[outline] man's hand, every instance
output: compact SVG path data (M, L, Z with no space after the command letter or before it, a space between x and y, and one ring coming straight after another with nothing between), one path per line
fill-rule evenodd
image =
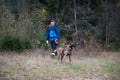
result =
M46 40L47 45L48 44L48 40Z
M59 39L55 39L55 43L58 44L59 43Z

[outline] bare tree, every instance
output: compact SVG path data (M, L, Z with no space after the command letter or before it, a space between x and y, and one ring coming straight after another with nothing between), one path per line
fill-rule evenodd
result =
M76 40L78 40L78 34L77 23L76 10L76 0L74 0L74 21L75 27L76 33L75 31L76 35Z

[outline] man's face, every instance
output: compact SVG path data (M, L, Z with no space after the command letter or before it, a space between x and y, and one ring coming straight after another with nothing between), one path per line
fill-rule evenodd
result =
M55 22L51 22L50 25L53 26L55 25Z

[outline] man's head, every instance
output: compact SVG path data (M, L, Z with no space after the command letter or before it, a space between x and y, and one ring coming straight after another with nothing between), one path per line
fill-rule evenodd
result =
M51 23L50 21L50 26L54 26L55 24L56 23L52 21Z

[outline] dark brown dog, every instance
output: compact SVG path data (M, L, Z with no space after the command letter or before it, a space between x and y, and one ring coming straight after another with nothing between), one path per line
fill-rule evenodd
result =
M57 53L57 55L58 61L60 57L61 60L62 61L60 62L65 61L65 57L68 56L69 57L69 61L71 64L71 56L73 48L77 49L76 48L76 45L74 43L70 43L69 46L68 44L66 48L60 47L56 49L55 53Z

